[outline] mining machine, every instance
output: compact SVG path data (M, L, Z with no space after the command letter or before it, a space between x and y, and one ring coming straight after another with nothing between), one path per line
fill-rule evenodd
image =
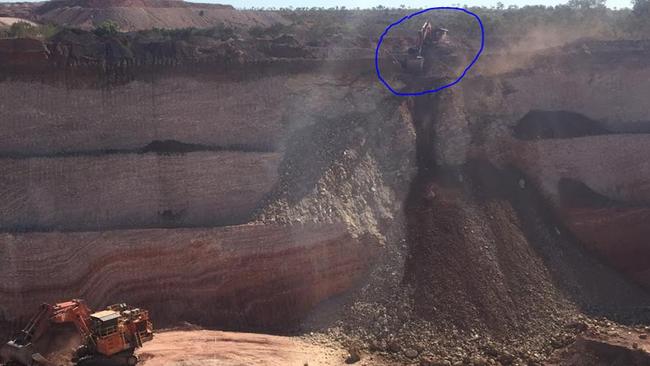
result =
M130 307L125 304L112 305L101 311L93 313L83 300L75 299L53 305L43 304L22 330L11 340L0 349L0 365L8 365L33 366L37 365L58 366L43 356L39 346L53 328L61 325L72 324L80 336L81 344L72 359L77 365L90 365L99 362L103 364L133 366L137 364L138 360L134 353L135 349L141 347L143 343L153 339L153 327L148 311L142 309Z
M408 56L405 67L408 71L417 73L422 71L426 57L429 56L430 50L436 46L447 42L447 38L448 30L444 28L438 28L434 29L429 21L426 21L418 32L415 45L408 50Z

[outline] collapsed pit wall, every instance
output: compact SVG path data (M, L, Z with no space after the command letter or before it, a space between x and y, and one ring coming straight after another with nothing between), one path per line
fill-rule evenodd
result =
M649 118L642 99L650 93L650 86L643 77L650 72L643 60L649 54L647 41L593 42L586 41L548 51L521 64L519 69L488 77L480 76L464 80L462 98L474 144L469 155L478 158L487 157L491 163L500 168L514 166L526 175L525 183L534 183L554 209L554 214L586 248L642 284L648 284L647 266L627 265L622 258L631 256L645 258L648 254L645 238L646 225L641 224L646 216L647 202L644 187L650 179L641 157L646 149L647 139L644 125ZM625 202L625 207L600 208L570 207L561 203L558 194L558 186L560 178L567 178L583 183L608 199ZM513 136L532 113L556 138L521 140ZM575 115L571 131L556 129L557 116ZM611 234L597 237L591 234L600 230ZM620 224L627 220L626 229L621 229Z
M626 94L649 95L647 83L633 81L630 88L608 88L609 78L631 79L649 71L637 61L638 54L635 50L601 77L604 67L589 56L580 65L585 68L574 78L564 71L576 56L554 57L540 70L523 68L519 71L495 76L470 78L459 86L436 94L410 98L406 102L416 129L418 174L413 181L405 209L408 250L404 283L413 288L412 300L414 312L438 333L446 334L458 344L481 353L492 352L489 339L497 341L501 350L515 354L525 361L535 361L526 350L534 349L546 354L559 344L567 344L567 326L578 311L632 323L648 321L643 312L650 302L648 292L629 280L640 280L638 275L630 275L630 262L640 263L630 258L645 254L643 243L635 239L631 249L622 250L618 243L622 236L601 236L599 245L608 247L608 251L593 251L593 237L587 238L579 223L557 210L556 197L548 192L549 183L555 191L559 177L570 176L621 195L643 195L643 188L650 178L640 162L647 137L614 135L573 138L561 134L562 140L522 141L513 138L513 127L532 110L578 112L595 118L610 127L647 120L648 116L638 99L625 99ZM640 232L643 214L622 230L611 225L624 223L622 217L612 219L608 213L594 211L590 223L604 223L608 230ZM606 150L617 147L600 145L604 139L627 146L605 158ZM397 337L417 344L417 337L400 330ZM622 103L610 110L609 97ZM463 340L478 336L481 340L472 345ZM563 96L569 83L574 97ZM537 154L546 143L554 147ZM628 257L627 268L619 262L622 257ZM635 73L625 69L634 64Z
M150 309L158 325L172 325L180 321L241 330L287 331L294 329L318 303L345 293L363 281L374 260L377 242L385 243L382 228L399 210L393 190L409 181L410 127L391 106L379 110L381 90L331 64L316 73L280 73L238 81L221 81L213 74L172 76L174 67L159 74L150 69L144 78L99 88L87 80L83 70L74 70L63 83L60 74L30 81L23 77L0 82L1 92L28 101L15 109L3 108L4 122L11 131L0 136L5 149L0 160L16 174L4 178L3 187L15 198L4 203L3 228L12 228L3 237L1 245L5 262L0 277L6 285L0 304L4 320L18 325L32 310L30 305L72 297L84 297L96 308L121 300ZM292 195L291 202L302 201L302 207L289 216L280 211L285 193ZM246 222L255 215L256 225L211 227ZM127 269L111 252L131 258ZM73 260L73 253L83 253L89 260ZM54 287L42 281L59 277ZM251 65L251 73L261 72Z
M610 315L620 303L608 303L607 299L644 303L643 293L581 250L579 241L567 234L556 239L555 224L561 229L562 219L547 221L540 208L547 207L528 198L515 199L502 193L478 199L475 191L481 192L482 173L472 178L471 169L463 166L480 152L497 167L502 167L514 142L502 137L509 136L511 127L532 109L526 89L518 100L518 90L506 88L509 78L518 77L524 88L538 88L546 79L530 70L536 84L526 84L522 74L508 74L491 78L468 78L450 93L441 93L416 106L397 102L370 78L358 78L338 68L323 68L320 73L280 75L269 84L269 93L278 88L290 91L277 108L285 111L276 122L282 132L274 141L272 151L280 155L278 181L259 205L255 218L265 225L281 222L290 226L313 220L317 226L341 221L354 238L370 233L372 238L385 245L376 251L383 261L375 266L359 296L364 305L353 299L346 319L376 319L376 313L359 311L361 307L384 308L387 316L393 313L392 302L383 300L379 283L388 282L388 298L414 304L415 316L408 321L396 316L389 330L372 323L368 328L387 344L396 336L414 344L433 330L463 344L465 335L472 332L504 340L504 344L519 338L539 349L548 349L553 334L560 334L576 303L584 309L600 306L600 314ZM609 119L607 114L591 116L582 104L603 101L593 95L576 98L578 105L562 99L561 103L534 104L539 109L577 111L595 119ZM495 168L509 191L521 189L519 179L529 182L525 173L513 176ZM410 252L406 260L406 283L416 292L405 292L401 283L404 252ZM442 166L452 166L458 173L447 179L437 171ZM162 119L182 121L183 115L170 110ZM411 187L409 200L405 200L416 164L421 171ZM545 96L563 85L550 79ZM408 335L404 323L426 331ZM228 132L230 119L214 119ZM644 116L638 111L624 117L640 121ZM210 100L209 88L198 87L209 94L195 96L200 100ZM446 223L438 214L446 212L456 219ZM457 297L456 308L447 307L445 300ZM519 210L529 204L536 209L526 215ZM175 139L174 134L153 135L158 139ZM198 143L199 133L181 142ZM208 139L201 144L216 146L224 143ZM133 139L131 143L139 148L146 139ZM347 330L356 329L361 322L349 322ZM143 112L157 105L143 102ZM211 121L197 115L196 119L207 125ZM254 118L264 115L245 109ZM28 295L38 299L40 289ZM644 93L643 85L636 83L639 93ZM517 107L507 109L506 99ZM461 250L451 245L455 240L460 243ZM84 105L75 107L83 114ZM104 138L94 137L100 145ZM435 98L447 98L443 104ZM570 260L562 259L568 251ZM127 129L138 125L124 124ZM450 189L434 188L447 185Z
M571 232L586 246L631 278L647 287L650 283L648 263L650 259L650 253L647 249L647 238L650 233L647 223L650 213L648 190L650 173L645 157L650 136L643 134L629 135L623 134L576 138L564 142L560 140L547 140L530 143L514 142L510 160L530 177L531 182L537 185ZM582 185L582 190L567 192L563 183L569 181Z
M512 201L509 190L517 188L517 179L511 184L503 173L482 168L490 163L469 160L471 134L463 108L462 90L447 90L433 95L414 98L405 103L411 106L417 138L418 174L412 182L405 208L408 254L406 258L404 280L413 290L413 308L417 316L430 322L436 331L450 336L456 342L460 342L458 332L483 339L493 339L509 342L516 338L525 347L544 348L549 339L562 330L564 320L570 316L572 309L569 299L558 290L550 268L536 246L547 244L539 242L539 237L532 237L534 230L531 223L527 228L524 220L541 220L533 213L524 218ZM501 348L511 350L511 346L504 344ZM543 228L546 222L534 222Z

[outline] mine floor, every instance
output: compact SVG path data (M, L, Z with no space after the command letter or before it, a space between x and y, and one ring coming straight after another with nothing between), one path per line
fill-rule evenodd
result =
M157 333L154 340L145 344L137 353L142 366L170 366L175 365L192 366L197 365L205 366L264 365L269 366L340 365L344 364L348 353L345 349L329 344L319 344L310 342L297 337L291 337L260 334L203 330L192 330L190 331L168 331ZM391 364L374 356L367 356L354 365L386 365Z

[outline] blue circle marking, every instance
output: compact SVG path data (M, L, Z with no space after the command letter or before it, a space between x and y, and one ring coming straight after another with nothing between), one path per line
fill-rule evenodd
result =
M375 67L378 78L392 93L398 96L417 96L437 92L455 85L463 79L471 67L476 63L484 48L485 31L482 21L478 15L466 9L457 7L432 7L410 14L391 24L386 28L380 37L375 52ZM434 10L447 10L460 11L472 16L477 20L481 30L481 44L479 50L471 62L457 79L446 85L434 89L410 93L402 93L394 90L382 76L379 67L379 51L384 38L390 30L392 28L411 18L426 12L432 11Z

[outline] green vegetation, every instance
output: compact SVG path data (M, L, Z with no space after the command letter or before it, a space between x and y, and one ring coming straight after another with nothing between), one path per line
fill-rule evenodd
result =
M117 23L111 20L106 20L101 23L95 28L93 32L98 36L101 37L107 37L114 36L119 33L119 27Z
M601 39L634 38L650 38L650 0L635 0L634 9L608 9L604 0L570 0L565 4L554 6L511 6L506 8L501 2L492 7L469 7L468 9L480 16L485 26L487 39L505 43L514 43L534 32L538 38L550 38L564 35L573 39L584 37L593 37ZM302 8L277 10L296 24L303 25L313 34L313 38L331 37L337 34L343 37L360 37L375 40L389 24L421 9L410 9L403 6L399 8L387 8L379 6L369 10L336 8ZM391 36L409 36L416 32L426 18L435 24L450 29L451 34L472 39L478 39L479 28L473 18L463 13L450 11L436 11L421 15L391 30Z
M553 44L563 43L560 37L567 37L569 41L584 37L603 39L638 38L650 38L650 0L633 0L633 9L608 9L604 0L568 0L566 4L554 6L504 6L501 2L492 7L469 7L482 18L486 32L486 41L489 47L511 45L522 46L533 38L538 42ZM193 37L206 37L216 39L276 37L283 34L292 34L308 45L321 46L340 42L365 47L375 43L378 37L388 25L420 9L410 9L405 7L389 8L379 6L372 9L320 8L256 9L263 11L273 11L281 13L289 22L277 23L267 27L255 26L248 29L229 26L221 24L209 28L153 29L130 33L131 37L154 40L188 40ZM435 11L405 22L391 31L390 37L413 37L425 19L430 20L434 25L448 28L453 36L476 42L479 38L479 28L473 18L463 13L450 11ZM61 31L61 27L50 25L33 25L20 21L8 29L0 30L0 37L31 37L47 39ZM93 32L97 37L113 37L120 33L118 24L109 20L97 25Z
M9 37L21 38L30 37L36 37L38 34L38 28L26 22L17 22L12 24L8 32Z
M164 29L156 28L137 32L137 35L143 38L162 40L187 40L192 37L207 37L217 39L224 41L232 37L236 34L236 30L234 28L226 26L223 23L216 26L207 28L194 28L194 27L175 29Z
M35 25L25 22L16 22L9 27L8 29L0 30L0 38L28 38L49 39L60 31L61 31L62 27L51 24Z
M258 38L263 37L269 37L273 38L287 33L292 33L296 30L293 25L287 25L280 23L276 23L268 27L254 26L249 29L248 32L251 36Z

